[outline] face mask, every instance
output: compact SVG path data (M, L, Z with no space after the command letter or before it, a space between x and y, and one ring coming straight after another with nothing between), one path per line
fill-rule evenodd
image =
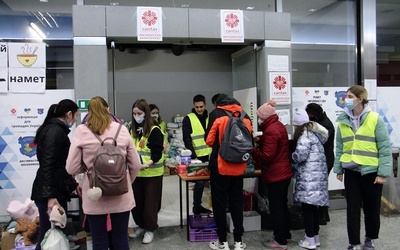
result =
M68 122L70 121L66 122L65 121L65 125L69 128L71 128L73 124L71 123L73 122Z
M315 117L309 117L310 122L311 121L315 121L315 123L318 119Z
M258 124L261 125L263 125L261 124L265 121L260 118L258 118Z
M135 121L139 124L141 124L144 120L144 116L139 116L141 117L134 117Z
M345 98L345 107L349 110L353 110L356 105L354 105L354 100L349 98Z
M151 117L155 119L158 119L159 115L157 114L152 114Z

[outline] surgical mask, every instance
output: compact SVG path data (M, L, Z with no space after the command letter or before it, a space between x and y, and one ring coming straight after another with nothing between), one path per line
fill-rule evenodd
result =
M138 117L134 117L135 121L139 124L141 124L144 120L144 116L140 116Z
M354 99L346 98L345 99L345 107L349 110L353 110L356 105L354 103Z
M260 118L258 118L258 124L261 125L263 125L261 124L265 121Z
M67 121L69 122L65 122L65 125L69 128L71 128L73 124L71 123L73 122Z
M158 119L159 115L157 114L151 114L151 117L155 119Z

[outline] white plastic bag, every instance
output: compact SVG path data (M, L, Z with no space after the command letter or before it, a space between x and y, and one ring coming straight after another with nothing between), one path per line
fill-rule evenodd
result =
M55 229L54 223L51 223L51 227L46 233L42 242L41 241L41 246L42 250L69 250L69 243L67 238L64 233L60 230L56 228Z

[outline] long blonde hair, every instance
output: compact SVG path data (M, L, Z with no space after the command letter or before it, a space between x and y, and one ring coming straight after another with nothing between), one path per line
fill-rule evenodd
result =
M88 119L87 124L91 129L93 132L100 135L104 133L105 130L109 128L110 125L112 120L111 119L110 113L108 111L108 105L106 101L102 97L98 96L96 96L91 99L89 103L88 110L90 115Z

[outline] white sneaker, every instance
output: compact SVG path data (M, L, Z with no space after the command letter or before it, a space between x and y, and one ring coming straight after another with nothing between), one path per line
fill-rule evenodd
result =
M149 231L146 231L143 238L142 243L144 244L148 244L152 242L154 238L154 233Z
M210 242L209 245L211 249L218 250L228 250L230 249L228 243L226 242L219 242L219 240L215 240L217 241Z
M234 242L234 250L241 250L246 248L246 244L242 242Z
M304 239L300 240L298 244L300 247L308 249L316 249L315 240L314 242L314 237L310 238L306 236L304 236Z
M134 228L134 233L130 234L129 233L129 238L138 238L138 237L143 235L145 234L145 230L139 227L138 226L135 230Z

